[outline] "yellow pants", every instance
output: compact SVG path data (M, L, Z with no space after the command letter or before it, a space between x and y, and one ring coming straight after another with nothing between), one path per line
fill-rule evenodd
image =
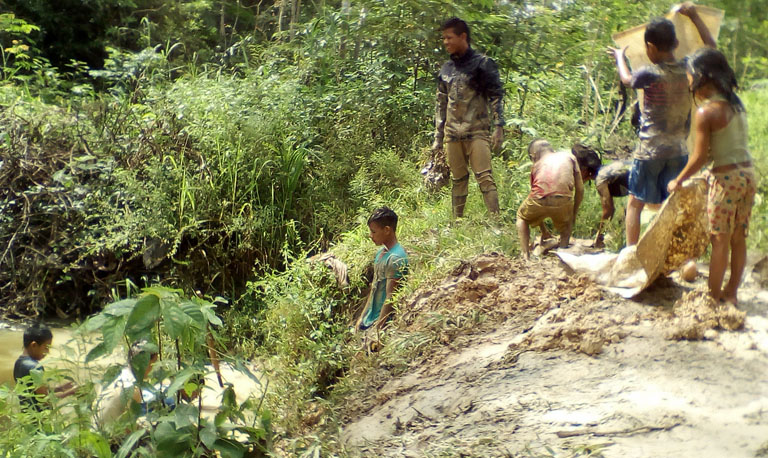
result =
M468 167L470 165L483 194L497 189L492 175L490 143L486 137L463 141L452 141L445 144L446 157L453 181L452 196L466 196L468 192L468 184L469 172Z

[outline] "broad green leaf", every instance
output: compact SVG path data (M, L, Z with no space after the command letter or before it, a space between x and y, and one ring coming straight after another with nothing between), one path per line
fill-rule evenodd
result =
M156 443L158 455L168 457L186 455L193 449L193 437L190 428L186 428L178 430L172 426L171 422L160 422L157 426L155 430L154 436Z
M225 423L228 419L228 416L226 412L221 412L217 413L214 419L214 422L217 427L219 427Z
M123 367L121 364L114 364L109 366L102 377L102 385L106 386L114 382L122 371Z
M183 291L179 289L173 289L160 286L153 286L142 289L144 293L154 295L161 299L173 299L178 300Z
M166 391L167 396L171 396L175 395L178 390L185 386L186 382L198 371L193 367L188 367L176 374L173 380Z
M151 356L149 352L143 351L140 352L131 359L131 368L133 372L135 378L139 381L143 381L146 372L150 362Z
M200 438L204 445L209 448L213 448L218 438L218 435L215 424L208 422L205 426L200 432Z
M221 326L223 321L217 316L213 310L215 308L212 304L210 305L205 305L201 307L201 310L208 322L216 326Z
M237 407L236 401L236 397L233 386L231 384L227 385L224 391L222 395L222 405L232 409Z
M243 445L233 440L220 438L214 443L213 449L219 452L220 456L223 458L242 458L244 455L246 450Z
M102 313L107 315L116 316L124 316L129 314L133 310L136 303L137 299L133 298L129 298L115 302L106 306Z
M87 430L82 430L78 435L78 439L82 447L87 448L95 456L99 458L111 458L112 454L108 443L102 436Z
M185 403L181 403L175 408L174 413L175 418L174 419L177 429L196 425L199 413L198 408L194 405Z
M107 353L111 353L116 347L120 345L123 340L125 329L126 318L123 316L121 317L115 317L106 321L102 328L103 341L106 347Z
M200 306L194 302L190 301L185 301L181 303L181 309L191 318L195 325L196 329L205 329L206 325L206 318L203 313Z
M125 332L131 340L135 340L153 326L160 316L160 309L158 297L152 294L142 297L137 301L127 320L125 328Z
M87 319L83 325L83 329L87 332L94 332L101 329L111 317L103 313L100 313Z
M135 444L146 434L147 430L143 428L133 432L122 444L115 457L116 458L124 458L128 457Z
M91 362L96 359L100 358L105 355L110 353L105 342L101 342L89 351L85 359L86 364Z
M161 301L161 307L164 326L170 338L174 340L180 337L186 327L192 324L193 320L188 314L186 314L178 304L168 301Z

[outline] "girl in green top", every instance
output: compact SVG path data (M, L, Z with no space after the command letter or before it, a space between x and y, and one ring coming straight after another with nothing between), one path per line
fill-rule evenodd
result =
M686 165L677 178L671 181L668 186L670 193L707 163L712 162L712 176L708 199L708 214L712 247L709 278L710 295L716 300L722 300L736 304L738 287L745 267L746 257L746 240L751 212L756 192L756 182L752 165L752 160L747 147L747 125L745 108L735 92L738 86L734 73L723 54L715 49L703 48L689 56L687 66L689 86L699 107L697 111L695 145ZM730 253L731 276L725 287L721 288Z

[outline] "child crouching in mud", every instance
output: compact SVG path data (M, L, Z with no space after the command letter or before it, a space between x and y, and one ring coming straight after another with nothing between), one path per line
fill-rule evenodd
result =
M543 139L536 139L529 144L528 153L533 163L531 174L531 191L518 210L516 223L523 257L526 261L530 259L530 226L544 228L544 220L549 217L560 235L559 247L568 247L573 226L583 197L583 184L581 171L576 158L568 151L555 152L549 142ZM542 240L544 237L544 229L542 229Z
M712 246L709 277L709 291L713 299L737 304L737 292L746 263L746 240L752 208L756 192L756 182L750 153L747 146L748 134L745 108L735 91L738 87L734 72L721 52L710 48L702 48L688 57L687 74L690 89L698 106L695 129L696 135L694 150L680 174L668 184L668 191L672 192L709 162L713 162L707 208ZM729 250L731 274L728 283L721 289L729 257Z

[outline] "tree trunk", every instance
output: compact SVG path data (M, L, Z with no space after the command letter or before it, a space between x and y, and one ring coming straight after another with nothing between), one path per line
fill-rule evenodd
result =
M284 11L285 1L287 0L276 0L279 1L278 18L278 36L280 35L283 29L283 25L282 24Z
M342 61L345 57L346 51L346 36L349 30L349 16L351 8L351 0L342 0L342 7L341 11L344 18L344 32L341 36L339 48L339 54Z
M225 7L225 3L223 0L221 3L220 10L219 33L222 45L226 47L226 30Z
M290 40L293 40L295 33L295 25L299 18L301 4L301 0L291 0L291 8L290 31Z
M367 13L367 7L362 7L358 23L358 29L356 35L355 47L354 52L354 60L356 61L358 60L361 46L362 36L362 27L364 26Z

